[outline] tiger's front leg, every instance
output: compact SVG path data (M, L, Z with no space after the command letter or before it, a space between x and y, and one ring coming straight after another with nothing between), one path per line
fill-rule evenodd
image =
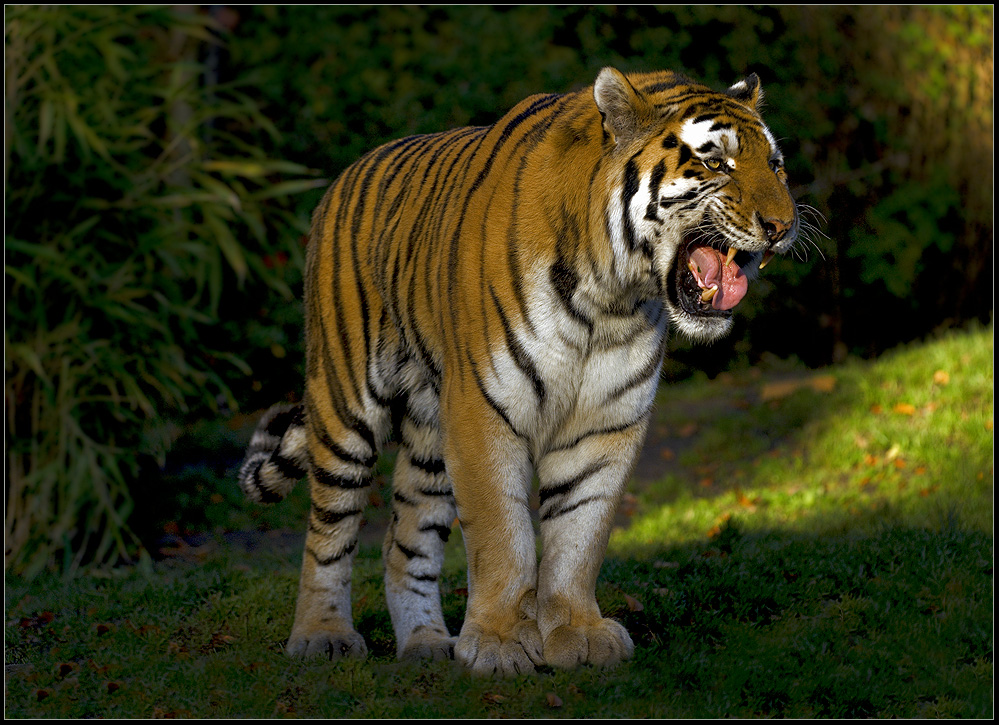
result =
M568 669L583 664L610 666L630 657L635 648L624 626L613 620L602 617L595 596L596 581L605 553L614 515L626 482L645 436L646 422L644 418L625 430L587 436L574 445L550 452L538 464L542 555L538 579L538 626L543 639L543 656L548 665Z
M509 676L530 672L543 662L541 637L537 624L536 591L537 569L536 543L530 515L529 496L532 472L526 443L477 391L452 390L450 395L444 395L442 415L446 467L452 485L466 551L468 570L468 602L464 622L454 650L456 660L475 674Z

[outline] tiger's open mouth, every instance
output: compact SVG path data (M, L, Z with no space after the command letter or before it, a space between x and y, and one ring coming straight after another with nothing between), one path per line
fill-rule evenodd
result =
M743 298L747 292L749 279L743 271L743 266L753 269L752 264L759 255L724 246L719 247L707 245L687 237L679 251L674 269L676 295L682 309L689 315L727 317L731 315L731 311Z

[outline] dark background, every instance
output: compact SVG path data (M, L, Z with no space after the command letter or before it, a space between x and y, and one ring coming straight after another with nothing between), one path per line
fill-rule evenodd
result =
M7 562L24 571L38 570L62 550L62 565L120 557L135 545L127 530L134 500L181 431L199 420L225 419L301 393L301 267L309 216L327 183L365 151L391 138L461 126L490 124L526 95L584 88L606 64L627 71L674 69L721 90L755 71L766 93L764 116L783 147L794 194L815 230L795 257L774 261L737 310L735 332L725 341L706 348L674 339L665 378L751 366L767 355L816 367L878 353L947 328L991 321L993 312L993 7L927 7L260 7L196 6L180 8L26 7L5 8L5 253L7 296L5 354L8 458Z

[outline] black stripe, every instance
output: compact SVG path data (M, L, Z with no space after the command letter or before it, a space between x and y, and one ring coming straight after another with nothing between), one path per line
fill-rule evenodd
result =
M274 465L284 478L297 481L306 475L307 471L299 466L297 463L286 457L281 455L277 449L271 455L268 462Z
M592 430L581 435L569 443L549 450L549 453L553 453L566 450L572 449L587 438L594 436L606 435L610 435L623 432L635 426L644 422L648 414L646 410L640 417L623 424L606 428Z
M540 517L540 521L547 521L560 516L567 514L584 505L596 501L605 499L605 496L599 495L585 498L567 507L555 509L550 510Z
M549 271L549 278L558 296L571 316L586 327L592 333L594 322L587 317L573 305L572 298L579 281L578 275L569 265L566 259L559 254Z
M369 468L377 461L377 454L372 454L366 456L356 455L337 444L329 435L327 431L318 432L314 431L319 441L329 452L342 461Z
M605 399L604 404L606 405L614 401L630 391L646 382L654 376L658 376L658 373L661 362L661 357L657 355L651 357L645 366L632 378L624 383L608 395Z
M276 414L266 425L265 430L268 434L279 438L283 437L290 427L294 425L301 425L303 421L303 409L300 405L289 410Z
M635 160L639 154L637 154L627 161L624 171L622 194L624 236L629 251L634 251L636 247L634 224L631 214L630 203L639 190L640 184L640 178Z
M429 558L424 554L415 549L411 549L401 544L398 540L394 540L396 547L409 559L418 558Z
M678 162L677 167L678 169L690 160L693 156L690 148L686 144L682 144L680 149Z
M353 542L341 552L324 559L319 558L318 554L310 547L306 547L306 550L320 566L328 566L333 564L353 552L356 546L356 541Z
M657 93L683 85L688 85L696 87L701 87L688 77L681 74L675 74L668 80L658 81L647 84L640 89L643 93L652 94ZM705 86L703 90L709 90Z
M261 460L255 467L252 472L248 477L248 479L259 493L259 498L262 503L277 503L285 498L280 494L272 491L269 487L265 486L259 476L260 469L265 461Z
M416 489L419 493L425 496L432 497L453 497L453 491L450 489L440 491L429 489Z
M333 511L319 507L314 503L311 504L312 511L318 520L325 525L334 525L346 518L359 515L363 512L358 509L341 512Z
M317 466L313 465L312 470L313 475L318 483L327 487L336 488L347 490L353 490L363 488L369 486L371 482L371 478L366 476L360 480L353 478L338 475Z
M516 364L532 384L538 399L539 406L544 404L546 397L546 387L533 361L520 344L503 310L494 288L490 285L489 290L500 319L507 345Z
M651 221L660 221L657 213L660 190L666 171L666 164L665 159L661 159L652 170L650 181L650 200L647 206L645 218Z
M437 533L442 542L448 542L451 532L450 526L438 524L425 524L418 529L422 532L428 532L433 531Z
M418 458L411 455L410 460L411 465L428 474L433 475L438 475L445 472L445 464L443 460L435 458L429 459Z
M472 359L470 353L466 352L466 356L470 364L472 374L481 394L486 401L500 417L503 421L518 438L525 438L515 427L503 408L491 396L486 389L484 383L478 373L477 367Z
M660 205L665 206L671 205L696 199L704 190L700 187L696 187L689 190L680 196L667 198L660 201Z
M591 464L582 471L572 478L561 483L549 485L539 488L539 506L543 506L552 496L567 494L588 478L606 468L609 463L606 459L601 459Z
M398 491L393 491L393 498L395 502L414 507L421 505L416 502L409 499L404 496Z

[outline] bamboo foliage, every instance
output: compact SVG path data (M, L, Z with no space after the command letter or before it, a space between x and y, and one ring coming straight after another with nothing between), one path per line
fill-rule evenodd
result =
M126 523L135 498L142 495L141 468L161 460L171 437L170 417L184 411L213 410L220 400L236 407L225 380L228 370L249 371L233 350L213 349L213 332L233 296L293 295L286 282L260 261L279 248L301 264L297 240L304 229L288 197L326 183L304 167L271 158L261 149L275 144L275 131L239 86L207 85L199 56L220 42L220 30L209 18L186 9L78 6L13 8L6 17L5 232L6 315L5 350L8 483L5 522L5 567L31 575L56 561L69 571L89 562L109 562L142 554Z

